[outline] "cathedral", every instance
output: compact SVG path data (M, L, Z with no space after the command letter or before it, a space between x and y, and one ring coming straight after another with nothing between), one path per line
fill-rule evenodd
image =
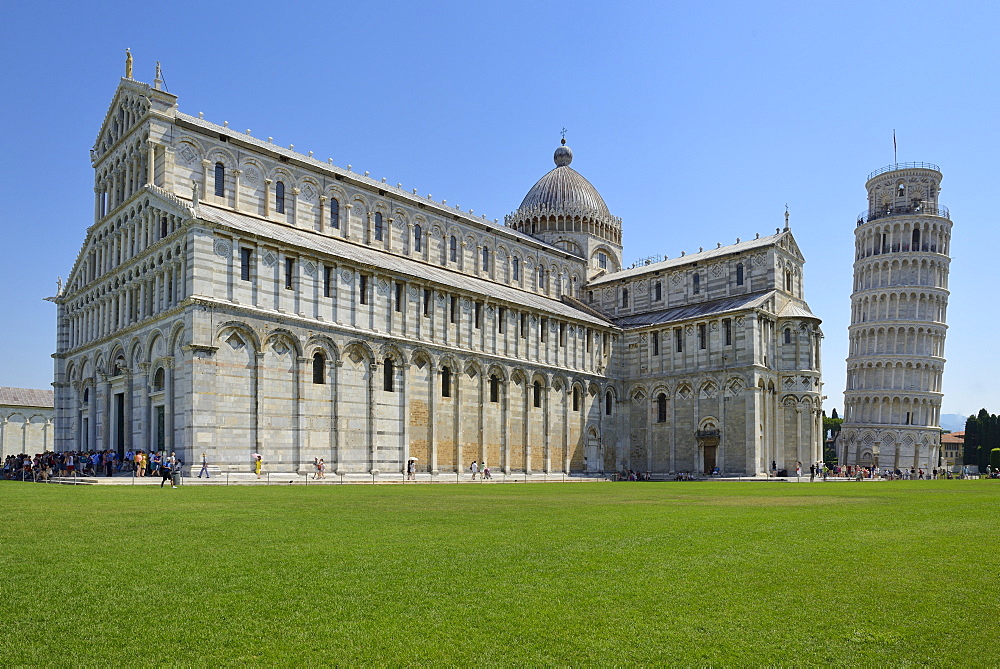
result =
M433 478L467 471L473 459L521 476L601 474L630 469L663 478L680 472L755 475L821 460L821 325L804 300L803 257L786 222L772 234L676 257L623 265L623 226L594 186L571 166L574 154L564 142L554 150L554 163L502 223L332 164L178 110L177 97L164 89L159 72L151 85L132 79L131 55L90 154L95 174L93 219L66 282L59 291L55 381L55 448L175 451L188 466L205 457L224 471L247 471L256 452L271 471L306 472L321 457L333 473L397 477L414 461L420 476Z

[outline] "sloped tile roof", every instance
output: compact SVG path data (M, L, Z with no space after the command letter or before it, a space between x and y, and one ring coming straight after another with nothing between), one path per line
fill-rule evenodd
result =
M733 311L757 308L776 293L772 290L716 300L701 303L681 306L653 312L631 315L613 319L618 326L627 329L662 324L715 315Z
M54 408L54 393L52 390L40 389L29 389L9 387L0 387L0 405L7 406L39 407L44 408Z
M308 230L296 229L204 204L198 204L198 218L211 223L216 223L231 229L294 246L306 248L322 254L383 270L387 273L405 276L492 298L496 300L576 320L607 327L609 322L558 300L458 272L328 236L316 234Z

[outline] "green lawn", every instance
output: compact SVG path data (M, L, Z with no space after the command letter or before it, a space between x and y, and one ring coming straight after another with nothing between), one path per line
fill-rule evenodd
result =
M1000 484L988 481L868 483L649 483L361 486L180 487L65 486L0 483L5 518L0 536L0 665L13 664L495 664L878 664L995 665L1000 601L997 524Z

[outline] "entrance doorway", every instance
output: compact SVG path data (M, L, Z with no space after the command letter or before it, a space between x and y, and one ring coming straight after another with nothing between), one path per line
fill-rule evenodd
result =
M165 448L165 412L163 405L155 407L156 423L156 434L155 451L163 451Z

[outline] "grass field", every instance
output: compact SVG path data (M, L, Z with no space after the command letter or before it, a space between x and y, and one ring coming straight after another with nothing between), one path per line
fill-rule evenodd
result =
M258 487L143 487L0 484L5 517L0 538L0 665L14 664L488 664L870 664L997 665L997 653L989 648L999 632L997 507L1000 485L987 481L862 483L671 483Z

